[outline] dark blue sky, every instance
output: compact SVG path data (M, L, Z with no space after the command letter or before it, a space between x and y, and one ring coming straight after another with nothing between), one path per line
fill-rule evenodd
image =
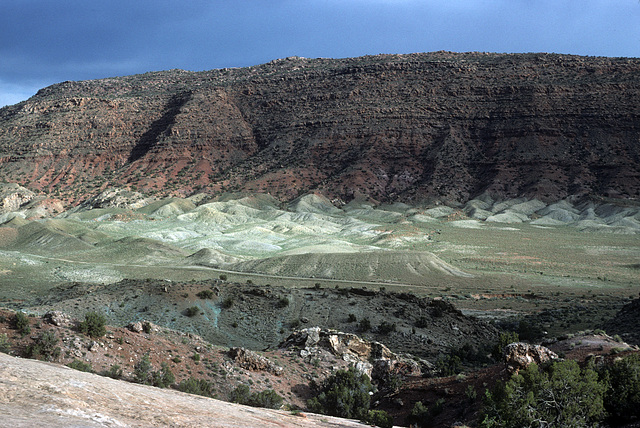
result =
M176 68L196 71L216 68L255 65L286 56L321 57L347 57L383 53L409 53L441 50L503 52L549 52L604 56L640 57L640 2L636 0L235 0L101 0L0 0L0 106L16 103L32 95L40 88L60 81L92 79Z

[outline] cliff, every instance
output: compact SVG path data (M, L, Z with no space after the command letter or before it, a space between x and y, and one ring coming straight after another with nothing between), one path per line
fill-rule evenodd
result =
M485 191L498 198L523 196L551 202L572 195L594 195L617 198L639 198L640 186L640 59L566 56L553 54L435 53L341 59L288 58L253 67L195 72L175 70L82 82L65 82L43 89L27 101L0 110L0 179L57 195L71 204L112 185L159 195L184 195L197 191L262 191L288 201L311 191L346 201L364 195L379 201L406 201L439 200L450 203L463 202Z

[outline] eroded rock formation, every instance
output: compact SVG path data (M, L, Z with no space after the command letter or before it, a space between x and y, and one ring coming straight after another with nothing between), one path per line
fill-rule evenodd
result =
M0 179L47 191L75 203L110 186L123 186L152 193L182 195L201 189L216 193L225 190L265 191L288 201L313 190L344 201L364 195L379 200L438 200L461 203L485 191L501 198L521 196L549 201L572 195L596 194L610 197L635 198L640 197L640 59L582 57L551 54L438 53L390 55L335 60L291 58L247 68L192 72L177 70L82 82L65 82L46 88L27 101L0 110Z
M506 346L503 352L503 359L510 371L517 371L524 368L533 363L539 364L559 358L557 354L545 347L540 345L533 345L522 342L516 342Z
M431 372L433 366L426 361L414 358L410 356L396 354L391 351L383 344L378 342L365 340L354 334L341 332L330 329L322 329L318 326L294 331L280 346L284 348L299 348L300 357L307 358L321 357L323 352L328 352L348 362L373 379L383 379L390 374L397 374L417 376Z

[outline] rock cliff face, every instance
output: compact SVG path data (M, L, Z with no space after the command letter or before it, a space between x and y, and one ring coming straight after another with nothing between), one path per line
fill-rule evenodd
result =
M82 82L64 82L44 89L29 100L0 110L0 179L51 192L73 202L111 186L126 186L146 192L181 195L201 189L215 192L225 190L267 191L287 201L314 190L345 201L363 194L379 200L462 202L485 191L499 197L529 196L548 201L572 195L594 194L609 197L638 198L640 194L640 59L579 57L550 54L459 54L442 52L425 54L389 55L336 60L289 58L254 67L195 72L177 70Z

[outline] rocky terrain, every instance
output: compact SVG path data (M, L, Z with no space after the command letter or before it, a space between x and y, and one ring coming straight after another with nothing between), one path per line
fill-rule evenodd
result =
M40 420L58 426L80 421L88 426L164 426L191 426L196 423L212 426L244 426L256 423L252 418L264 418L268 427L277 420L286 426L355 426L352 422L298 412L312 395L311 381L320 381L336 370L352 364L373 379L380 386L373 398L380 400L396 392L383 384L390 375L411 378L431 377L437 374L433 365L421 359L394 353L382 343L366 340L354 334L312 327L295 331L273 349L259 353L245 348L216 346L198 336L160 327L147 321L129 323L126 327L107 326L105 336L92 338L78 331L79 320L59 311L51 311L42 316L30 315L27 319L28 333L16 327L14 312L0 310L0 352L72 366L77 369L105 376L110 379L49 366L23 362L2 354L2 372L0 376L0 405L10 421L23 425L28 420ZM153 371L165 363L176 378L169 386L175 389L187 379L200 379L208 382L215 398L228 400L233 389L240 385L248 385L254 392L271 389L284 398L284 408L297 411L290 413L256 409L251 411L240 406L200 399L173 392L164 392L151 387L127 385L121 381L136 382L136 367L145 355L149 357ZM218 425L207 420L219 412L227 412ZM31 391L38 389L44 392L34 395ZM126 396L127 405L123 407L122 399ZM159 401L157 406L144 404ZM53 340L44 341L48 334Z
M431 417L429 426L440 427L473 424L481 407L483 390L492 388L496 381L531 363L558 360L558 355L580 361L598 356L603 363L639 350L602 333L586 333L548 341L549 348L519 342L507 346L501 363L484 358L484 367L465 364L460 375L444 375L424 361L394 353L382 343L365 340L354 334L313 327L295 331L273 349L256 353L245 348L216 346L198 336L160 327L147 321L133 322L124 327L107 326L105 336L92 338L78 331L79 320L59 311L52 311L42 316L27 316L29 333L16 326L13 311L0 310L0 406L3 416L0 426L31 426L35 423L50 426L244 426L257 424L267 426L360 426L357 422L312 414L299 410L313 394L312 381L319 382L338 369L351 364L370 376L379 385L373 397L375 409L383 409L393 415L395 424L407 425L416 401L440 410ZM248 385L252 391L273 390L285 399L281 410L260 409L219 401L229 399L231 391L239 385ZM135 370L144 355L149 357L153 371L165 364L176 377L167 390L136 383ZM187 379L199 379L208 383L216 400L175 391ZM36 361L13 357L6 354L41 359ZM398 377L399 383L389 383L390 375Z
M315 191L345 202L362 197L378 201L425 201L464 202L486 191L498 200L523 196L549 202L576 195L595 195L617 198L638 198L640 191L639 59L601 58L545 54L438 53L390 55L334 60L289 58L247 68L191 72L175 70L82 82L65 82L45 88L29 100L0 110L0 179L50 194L72 205L113 185L160 195L187 196L196 190L268 192L285 201Z
M215 281L180 283L146 280L141 281L128 280L105 286L78 283L51 289L47 296L30 303L29 311L43 314L51 310L61 310L79 319L87 311L96 311L104 314L112 325L125 325L129 322L147 320L159 325L201 336L209 342L223 346L243 346L254 350L275 349L294 329L316 326L357 334L382 342L395 352L408 353L433 361L440 355L465 344L480 347L496 340L497 332L493 326L463 314L447 302L420 297L407 293L393 293L357 288L324 289L320 287L300 288L250 285ZM189 308L195 308L194 314L188 314Z
M637 327L640 325L640 298L636 298L627 304L617 313L615 317L608 321L603 327L607 331L620 336L627 342L640 345L640 328Z
M350 364L373 380L372 409L388 411L396 424L409 424L418 402L424 408L422 425L444 427L476 423L484 391L532 361L571 359L607 364L638 349L638 259L640 255L640 59L594 58L549 54L435 53L339 59L289 58L254 67L196 72L176 70L82 82L65 82L45 88L29 100L0 109L0 306L0 334L0 352L92 371L87 373L0 355L0 425L193 426L218 421L218 426L357 426L355 422L301 413L320 382ZM137 367L146 359L154 370L169 369L176 377L162 386L178 389L186 382L204 381L215 398L229 400L240 385L257 392L272 391L285 399L280 411L258 410L121 381L138 381ZM88 313L103 317L110 326L97 337L88 337L81 321ZM530 342L513 345L498 364L505 334ZM165 383L158 370L151 383Z
M206 380L211 386L211 396L228 401L233 390L242 383L257 392L271 389L284 398L284 406L291 409L304 408L311 395L310 381L319 381L338 369L353 364L377 382L392 373L407 376L432 376L435 370L429 362L406 354L396 354L382 343L364 339L354 334L316 327L310 327L289 333L272 349L264 351L253 351L244 347L231 347L215 345L199 336L162 327L145 320L129 323L121 327L108 326L103 336L91 337L80 332L78 326L85 317L75 318L61 311L51 311L41 316L29 315L27 328L15 328L15 313L4 310L0 312L0 352L62 364L116 379L138 382L135 369L144 356L148 356L153 371L159 370L165 363L176 378L164 387L177 385L191 378ZM76 363L85 367L72 366Z

